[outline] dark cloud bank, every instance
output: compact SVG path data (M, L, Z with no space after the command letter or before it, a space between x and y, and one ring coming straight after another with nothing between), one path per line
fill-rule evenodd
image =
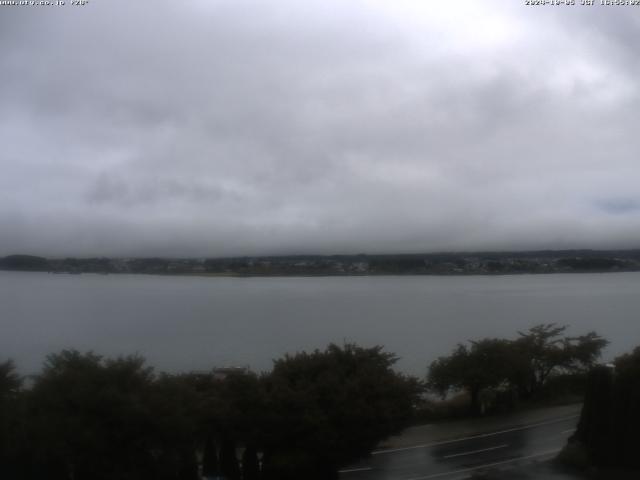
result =
M595 247L640 247L638 44L640 9L629 7L530 8L518 2L324 1L140 1L93 0L85 7L0 7L0 145L0 255L21 252L51 255L230 255L242 254L392 252L455 250Z

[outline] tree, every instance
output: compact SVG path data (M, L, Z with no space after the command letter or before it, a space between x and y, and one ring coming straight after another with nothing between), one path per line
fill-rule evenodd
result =
M37 377L28 399L33 458L30 464L33 470L30 475L34 477L45 474L49 478L69 478L79 480L90 479L94 480L126 477L149 478L152 464L150 436L154 419L147 408L146 400L153 377L151 369L145 366L142 358L134 356L108 360L92 353L83 354L76 351L64 351L47 358L42 374Z
M633 352L618 357L613 365L593 367L588 375L587 392L576 432L569 440L568 451L574 450L585 452L588 462L595 466L632 469L636 470L640 468L640 458L638 454L638 443L637 434L640 429L640 413L638 409L640 402L640 347L636 347ZM572 458L565 455L565 459Z
M640 469L640 458L638 454L638 431L640 431L640 412L638 408L640 404L640 347L636 347L632 352L616 358L615 363L615 373L613 395L613 419L611 445L613 451L611 460L614 465L630 468Z
M203 397L210 386L209 375L183 374L174 375L162 374L156 378L150 387L150 392L146 402L146 408L153 420L150 425L149 438L149 446L154 458L155 477L160 480L179 480L195 478L197 470L196 453L200 447L204 449L203 468L203 473L219 473L218 468L215 444L202 420L204 415Z
M22 436L21 426L22 414L20 402L19 403L22 383L22 378L16 373L14 364L10 359L0 364L0 478L10 477L16 466L16 444L19 436Z
M520 395L526 398L532 397L545 383L551 374L562 372L585 372L593 366L608 342L594 332L590 332L585 335L574 337L562 337L567 327L551 323L534 326L526 332L518 332L520 336L514 343L515 352L514 361L518 364L512 381L518 388Z
M512 351L510 342L506 340L489 338L478 341L470 341L470 347L460 343L449 356L439 358L432 363L429 368L427 383L430 388L444 397L453 389L459 389L466 390L470 397L470 411L472 415L478 415L483 412L480 400L480 394L485 389L497 387L508 381L511 374L511 363Z
M220 457L220 470L224 478L231 480L240 480L240 470L237 458L236 457L236 447L235 443L231 437L225 436L221 442Z
M17 394L22 384L22 380L15 370L15 365L12 360L8 360L0 364L0 401L13 397Z
M316 350L312 353L300 353L275 361L273 371L263 379L267 402L268 417L264 426L265 436L263 440L265 478L292 479L335 479L340 466L367 454L384 438L402 429L411 417L421 389L418 380L395 373L392 368L397 359L394 355L383 351L381 347L362 348L349 343L341 347L333 344L323 351Z
M203 476L208 477L214 476L219 473L219 466L217 450L215 442L212 435L209 435L205 441L203 452L202 467L202 472Z
M567 327L559 327L552 323L534 326L525 333L519 332L519 337L515 340L499 339L487 339L470 342L470 347L460 343L449 356L439 358L429 366L428 385L430 389L444 396L453 389L461 389L469 392L471 413L476 415L481 413L480 393L484 390L503 386L515 389L522 398L529 398L536 394L547 381L550 376L560 373L583 373L593 366L608 342L593 332L577 337L562 337Z
M247 447L243 453L242 458L242 464L243 480L259 480L260 476L260 470L258 457L256 448L251 444L247 446Z

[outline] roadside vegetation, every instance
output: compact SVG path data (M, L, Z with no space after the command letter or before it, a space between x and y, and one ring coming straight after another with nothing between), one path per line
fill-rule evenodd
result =
M503 411L513 409L518 403L557 399L563 395L583 395L587 372L597 361L608 342L593 331L578 337L565 336L566 327L551 323L538 325L525 332L519 332L518 338L513 340L496 338L488 338L457 345L450 355L438 358L430 365L427 379L429 389L440 394L443 399L461 392L465 394L462 405L468 405L468 413L475 416L491 411ZM451 402L455 407L459 403Z
M484 339L459 345L448 355L432 362L426 381L401 374L392 369L398 358L381 347L363 348L353 344L329 345L326 349L287 355L274 361L272 371L260 374L231 370L221 377L217 371L175 374L158 373L139 356L112 358L69 350L48 356L39 374L22 379L11 360L0 364L0 478L10 480L50 479L55 480L193 480L204 477L244 480L335 479L339 468L367 455L384 439L426 419L440 419L453 413L434 400L436 394L457 401L467 416L509 410L528 402L545 401L570 391L578 395L587 388L587 402L575 442L588 462L631 464L636 461L631 433L623 428L623 418L637 419L640 350L617 360L617 376L607 377L611 369L594 367L606 341L593 332L577 337L564 336L566 328L544 323L519 334L516 339ZM624 455L618 459L609 448L605 457L593 457L600 448L598 442L608 442Z
M287 356L276 361L271 372L259 376L249 372L231 374L220 380L214 373L156 374L141 357L104 358L94 354L65 351L49 356L41 372L26 385L11 362L0 363L0 478L7 480L39 479L90 480L192 480L204 476L232 479L330 479L336 477L339 466L365 455L381 440L408 425L421 390L420 381L392 371L396 357L379 347L364 348L349 344L342 346L331 345L324 350Z
M558 459L559 463L586 471L592 478L640 478L640 442L636 434L640 429L640 347L636 347L633 352L618 357L612 365L595 367L589 374L583 409L577 429ZM636 472L634 477L627 476L629 471Z

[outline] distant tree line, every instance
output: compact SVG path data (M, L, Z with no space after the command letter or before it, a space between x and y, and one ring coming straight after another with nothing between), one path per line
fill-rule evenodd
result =
M275 362L271 372L260 375L249 373L231 373L222 380L212 373L157 374L139 357L104 358L95 354L64 351L48 357L41 372L26 384L10 361L0 364L0 478L7 480L49 479L54 480L194 480L203 476L240 480L332 479L337 478L337 468L369 453L381 439L398 432L410 422L421 391L420 381L395 372L392 367L397 358L380 347L366 348L348 344L342 346L331 345L324 350L285 356Z
M612 251L566 250L561 251L479 252L412 254L259 256L230 257L226 258L107 258L103 257L85 258L47 258L30 255L11 255L0 258L0 270L41 271L59 273L116 273L246 275L258 276L301 275L425 275L495 274L639 271L640 267L640 250Z

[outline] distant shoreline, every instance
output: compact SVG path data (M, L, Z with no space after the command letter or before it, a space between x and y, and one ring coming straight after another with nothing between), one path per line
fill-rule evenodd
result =
M149 257L117 258L98 257L90 258L48 258L23 254L0 257L0 270L15 271L32 271L73 274L89 273L104 274L116 274L120 273L217 277L311 277L409 275L451 276L571 273L603 273L640 271L640 250L563 250L559 251L483 252L367 255L309 255L206 258L171 258Z

